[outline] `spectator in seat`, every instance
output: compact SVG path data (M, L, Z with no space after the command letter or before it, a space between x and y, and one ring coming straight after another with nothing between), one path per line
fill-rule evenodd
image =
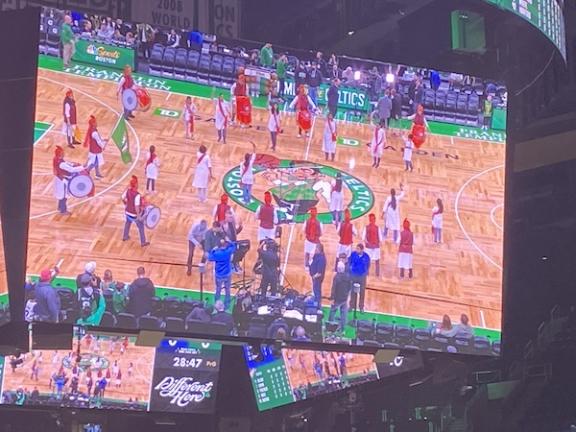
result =
M440 335L447 337L451 337L455 336L458 332L458 328L452 325L450 317L446 313L443 317L442 321L439 326L435 328L434 333Z
M82 28L80 36L84 38L91 38L93 35L93 29L91 21L87 20L83 20L81 29Z
M329 112L335 120L337 112L339 95L339 88L340 82L338 78L332 79L332 83L327 92L327 107Z
M339 328L340 332L344 332L347 320L349 296L350 296L351 286L350 279L346 272L346 265L340 260L337 265L337 272L333 279L331 297L333 302L331 306L328 321L332 323L338 310L340 314L339 319L340 323Z
M352 84L354 81L354 73L351 66L348 66L342 73L342 79L345 83L350 84Z
M126 41L126 37L119 32L121 31L117 28L114 32L112 39L115 42L124 42Z
M99 288L95 289L92 285L92 277L87 274L83 274L80 279L81 287L78 293L81 315L76 324L85 325L99 325L106 308L106 301Z
M460 319L460 323L457 327L457 334L459 335L466 336L470 337L473 336L473 328L469 323L469 319L467 315L465 314L461 314Z
M116 314L125 312L128 302L128 295L125 284L122 282L118 282L115 286L112 298L112 304L113 310Z
M109 41L111 40L114 33L114 29L105 22L102 22L99 29L97 33L97 37L105 41Z
M136 41L133 33L131 32L127 32L126 34L125 41L127 45L132 46L136 43Z
M261 66L271 68L273 65L274 59L274 55L271 43L267 43L261 48L260 53L260 64Z
M328 78L331 79L339 79L341 78L341 74L337 64L333 64L329 69Z
M305 329L301 326L296 326L293 332L293 339L297 341L310 341L310 339L307 335Z
M208 260L214 262L215 301L220 300L222 288L225 290L225 296L224 305L227 310L231 301L232 262L232 257L237 247L236 242L229 242L224 239L221 239L218 247L210 251L208 255Z
M175 48L179 46L180 42L180 35L178 35L174 29L171 29L167 39L167 46Z
M101 283L101 279L96 274L96 262L93 261L85 263L84 272L78 275L76 279L76 286L78 291L82 285L80 281L83 276L86 275L90 276L92 279L92 287L96 289L100 287Z
M214 307L215 312L212 316L212 322L216 322L220 323L225 324L227 329L227 333L230 334L234 327L234 321L232 316L230 313L226 312L224 303L220 300L215 302Z
M152 300L155 296L155 288L153 282L146 276L145 267L137 267L137 277L130 285L128 293L128 297L127 312L139 317L148 314L152 311Z
M72 23L72 19L70 15L65 15L64 20L60 32L60 40L62 45L63 51L63 63L64 67L70 67L70 61L74 54L75 50L75 39L71 25Z
M186 320L194 320L204 322L211 322L212 318L212 317L208 310L201 306L196 306L198 307L193 308L189 315L187 316Z
M109 290L111 291L115 290L116 286L116 281L114 281L113 275L111 270L107 269L105 271L99 287L103 293L104 292Z
M35 318L39 321L46 322L59 323L60 309L61 309L60 298L55 288L50 284L58 272L49 269L45 269L41 272L39 281L35 288L36 303L35 312Z
M335 53L332 53L329 58L327 64L329 68L333 68L335 65L337 69L338 67L338 61L337 57Z

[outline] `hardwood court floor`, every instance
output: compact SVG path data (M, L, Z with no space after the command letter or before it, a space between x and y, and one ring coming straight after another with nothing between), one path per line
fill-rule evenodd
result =
M75 91L81 129L85 131L89 114L96 115L101 135L108 138L121 110L114 83L41 70L38 83L37 120L55 125L35 146L32 190L30 241L28 249L28 272L35 273L63 258L62 275L73 276L81 272L86 261L96 260L99 274L109 267L118 280L129 281L135 277L135 269L143 261L155 284L186 289L199 287L198 275L186 276L187 233L192 223L202 218L210 220L212 210L223 190L221 177L240 163L252 140L256 143L258 153L270 154L266 112L257 109L253 114L253 123L263 127L249 129L229 128L227 145L217 143L213 123L207 120L214 115L213 102L197 98L200 118L196 120L195 141L185 140L182 120L153 115L154 107L182 110L185 96L152 90L153 108L146 113L138 112L130 127L130 139L134 162L128 166L122 163L117 149L111 141L104 153L103 180L96 180L96 195L92 198L68 200L72 216L58 216L53 195L51 164L54 145L63 144L61 104L66 87ZM370 140L373 129L365 125L340 122L338 135L359 140L360 146L338 146L336 162L329 164L355 176L370 186L375 196L375 211L380 225L382 207L391 187L405 186L406 196L400 203L401 218L408 217L415 233L414 280L400 280L396 272L397 248L389 239L382 248L382 278L369 277L366 310L438 320L447 312L456 322L462 312L468 314L473 325L499 329L501 318L502 213L504 189L504 144L434 135L429 137L420 154L413 154L414 172L406 173L403 168L400 137L390 135L380 169L373 169L365 143ZM145 185L144 169L147 149L152 144L156 146L161 165L156 194L147 198L162 209L162 223L153 231L146 231L152 246L143 249L138 245L135 226L128 242L121 241L124 218L120 198L132 174L139 176L141 192ZM276 158L306 160L312 163L325 163L321 147L324 119L317 117L310 140L296 137L294 116L286 114L282 120L285 133L280 136ZM301 225L284 226L282 261L287 280L299 291L311 291L310 279L304 272L303 234ZM216 179L210 184L208 203L199 204L192 186L197 147L202 143L208 146ZM433 244L430 229L432 208L439 196L445 203L443 244ZM253 213L233 204L245 227L241 237L256 240L257 224ZM330 263L335 257L337 238L334 225L325 225L323 240ZM87 148L66 149L66 159L82 163L87 160ZM253 195L261 199L263 192L273 185L261 175L257 175ZM249 277L256 254L254 246L247 256L246 265ZM322 294L329 297L332 274L330 270ZM365 217L354 221L359 234L367 221ZM328 206L319 198L321 211ZM208 280L207 289L212 291L212 283Z
M117 388L115 376L110 377L105 393L105 398L119 400L126 402L137 399L141 402L147 402L149 397L149 391L154 359L154 349L147 347L138 347L130 343L123 354L120 351L120 342L115 343L111 351L110 344L110 339L103 340L97 345L90 343L84 338L81 344L81 354L85 356L89 354L102 357L112 373L115 361L122 373L121 385ZM66 351L59 350L57 351L34 351L25 355L23 364L17 368L15 372L11 370L8 357L6 361L3 391L14 391L20 388L31 391L36 387L42 394L54 392L51 386L51 376L63 367L68 380L63 391L69 392L72 373L72 369L63 361L70 353ZM86 371L79 373L79 391L87 393L87 380ZM32 368L35 359L39 365L38 380L32 377ZM97 370L92 370L93 390L97 380ZM73 345L72 359L76 356L77 341ZM133 365L131 377L128 370L131 362ZM105 367L102 374L106 376Z

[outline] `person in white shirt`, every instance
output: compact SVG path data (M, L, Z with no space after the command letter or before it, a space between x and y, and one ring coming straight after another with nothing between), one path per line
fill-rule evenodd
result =
M225 101L221 93L215 101L215 125L218 135L218 142L222 142L226 145L226 131L230 114L230 110L228 102Z
M197 162L193 182L193 187L197 188L199 201L202 203L206 201L207 197L207 188L210 180L214 179L210 157L208 155L206 146L201 145L197 154Z
M439 197L436 201L436 205L432 211L432 227L433 239L434 243L441 243L442 236L443 220L443 216L444 208L442 200Z
M253 151L252 153L246 153L244 157L244 161L240 164L241 182L243 194L243 200L246 205L250 204L251 198L251 193L254 180L253 166L256 156L256 146L254 142L250 141Z
M271 148L274 152L276 150L277 140L277 135L281 132L281 128L280 117L277 104L272 102L270 105L270 114L268 122L268 130L270 131L271 141Z
M372 138L370 145L370 152L372 156L373 160L372 168L378 168L380 163L384 148L386 145L386 137L384 125L384 122L381 122L374 130Z
M396 191L393 187L390 191L390 195L384 203L382 215L385 222L383 236L386 239L388 231L392 231L393 235L393 240L396 244L399 240L400 228L400 219L399 202L404 196L403 186L400 184L400 194L396 196Z
M90 116L88 128L85 139L85 145L89 149L87 165L88 174L95 167L96 178L102 178L100 169L104 164L103 152L108 140L101 137L97 129L97 121L94 116Z
M193 100L189 95L186 98L184 109L184 115L183 115L185 127L185 135L187 139L194 139L194 118L197 108Z
M69 180L74 173L78 173L84 171L84 166L68 162L64 160L64 151L62 147L56 146L54 153L53 163L54 185L54 196L58 202L58 213L65 215L69 215L71 214L67 209L68 185Z
M158 177L160 162L156 154L156 149L154 145L151 145L148 152L147 156L147 160L145 170L146 177L147 181L146 186L146 191L148 192L155 193L155 183Z
M412 141L412 134L407 135L403 134L403 140L404 144L403 153L403 159L405 166L405 171L413 171L412 155L413 153L414 145Z
M325 154L325 160L328 161L329 160L334 161L335 157L336 148L337 130L336 122L333 117L332 113L329 113L326 119L323 137L323 151Z
M179 46L181 37L176 32L173 28L168 36L167 43L169 47L177 48Z

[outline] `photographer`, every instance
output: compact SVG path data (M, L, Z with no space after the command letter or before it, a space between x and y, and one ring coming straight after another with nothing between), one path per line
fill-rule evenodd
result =
M261 295L265 297L269 286L270 286L270 291L273 296L277 294L278 286L280 261L278 252L278 246L276 242L272 240L262 241L258 250L259 258L262 263L262 277L260 287Z
M78 297L81 311L81 315L77 323L81 325L99 325L106 308L106 303L104 297L98 288L94 289L92 284L93 282L93 276L84 273L80 278L80 282L81 286L78 292Z

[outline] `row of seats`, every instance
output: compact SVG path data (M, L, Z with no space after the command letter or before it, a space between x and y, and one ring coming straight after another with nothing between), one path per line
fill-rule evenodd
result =
M151 75L162 76L195 82L212 85L225 86L231 85L237 75L239 68L245 67L246 64L243 58L230 56L217 53L202 53L196 50L188 50L184 48L179 48L165 47L159 44L155 44L152 50L149 63L149 72Z
M464 334L448 337L439 334L435 334L431 328L414 328L407 326L384 323L375 323L371 321L360 320L357 324L357 341L360 345L380 347L388 349L409 349L442 352L454 352L485 355L500 355L500 341L491 342L489 338Z

